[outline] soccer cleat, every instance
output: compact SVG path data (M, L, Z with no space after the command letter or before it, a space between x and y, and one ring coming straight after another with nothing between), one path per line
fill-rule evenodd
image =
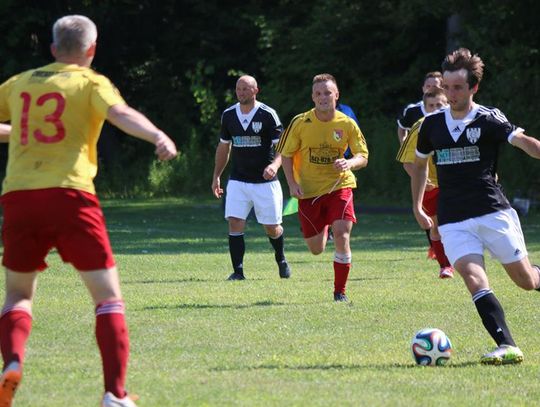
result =
M490 365L517 364L522 362L524 358L522 351L518 347L507 345L501 345L493 351L482 356L480 362L483 364Z
M138 396L127 395L122 398L117 398L114 394L110 392L106 392L101 403L101 407L137 407L134 401L138 399Z
M440 269L439 278L444 279L453 278L454 274L454 269L451 267L447 266Z
M286 279L290 277L291 276L291 272L288 264L285 260L278 263L279 270L279 274L280 278L284 278Z
M22 378L22 371L19 362L13 360L6 368L3 372L0 379L0 407L10 407L16 390Z
M227 280L229 281L244 280L245 280L245 278L243 274L237 273L235 272L230 275Z
M437 257L436 256L435 252L431 246L428 248L427 257L427 258L432 260L436 260Z
M337 302L348 302L348 300L347 296L343 293L334 293L334 301Z

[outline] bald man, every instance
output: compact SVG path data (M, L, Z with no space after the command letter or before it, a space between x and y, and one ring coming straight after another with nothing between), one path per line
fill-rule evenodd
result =
M289 278L291 274L284 252L284 240L282 222L283 193L276 173L281 165L281 156L275 152L275 147L284 128L275 110L256 99L259 90L255 78L246 74L237 80L235 89L238 102L224 111L221 120L220 138L216 151L212 187L212 192L217 199L221 198L224 192L220 178L231 156L232 165L226 189L225 216L229 226L229 249L233 270L228 280L244 280L243 261L245 250L244 232L247 217L253 208L258 222L263 226L275 253L280 278Z

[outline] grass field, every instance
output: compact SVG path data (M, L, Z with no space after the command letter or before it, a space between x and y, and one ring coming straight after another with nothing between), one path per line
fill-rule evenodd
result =
M247 251L244 266L248 280L241 282L224 281L231 271L226 238L226 224L216 202L195 202L171 199L135 202L117 201L103 202L122 280L132 344L127 388L140 396L139 406L432 406L540 406L540 312L540 292L525 292L514 286L497 263L487 260L491 285L504 307L517 343L525 353L525 362L519 366L489 367L478 365L479 356L493 347L460 278L439 281L436 263L426 259L425 234L418 229L411 215L358 214L359 220L353 232L353 268L348 286L349 304L332 302L332 244L317 258L306 251L295 215L285 219L287 253L293 274L290 280L280 280L270 246L260 227L251 221L246 232ZM101 367L93 333L94 321L93 306L75 272L53 252L49 257L50 268L40 277L34 308L34 328L28 344L25 377L16 399L16 406L98 406L102 390ZM454 354L448 367L416 367L410 353L410 341L415 331L425 327L438 327L446 332L454 344ZM531 258L540 263L540 214L531 214L522 220Z

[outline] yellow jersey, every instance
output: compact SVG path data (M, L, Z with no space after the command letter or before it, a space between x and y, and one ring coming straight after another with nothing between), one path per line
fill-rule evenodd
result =
M425 117L423 117L414 123L400 148L396 157L396 160L402 163L414 163L416 158L416 149L419 130ZM436 187L438 187L438 183L436 167L431 156L428 161L428 176L427 183Z
M304 192L303 199L319 196L337 190L349 187L356 188L356 178L350 169L341 173L336 170L333 165L336 159L343 158L348 146L353 155L360 154L367 159L369 154L364 136L355 121L343 113L336 110L334 118L330 121L324 122L318 119L314 108L309 111L295 116L280 138L277 149L284 157L292 158L294 177Z
M0 121L11 121L12 130L10 135L8 163L2 193L19 190L26 190L59 187L76 189L95 193L93 180L97 172L97 142L109 108L114 105L125 103L118 91L109 80L91 69L72 64L54 63L24 72L9 79L0 86Z

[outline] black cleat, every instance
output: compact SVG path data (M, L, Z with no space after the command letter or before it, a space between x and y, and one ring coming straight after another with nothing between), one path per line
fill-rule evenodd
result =
M245 280L245 278L243 274L238 273L234 272L227 278L228 281Z
M279 271L280 278L284 278L286 279L290 277L291 275L291 271L287 262L285 261L283 261L278 263Z
M347 296L343 293L334 293L334 301L337 302L348 302L348 300Z

